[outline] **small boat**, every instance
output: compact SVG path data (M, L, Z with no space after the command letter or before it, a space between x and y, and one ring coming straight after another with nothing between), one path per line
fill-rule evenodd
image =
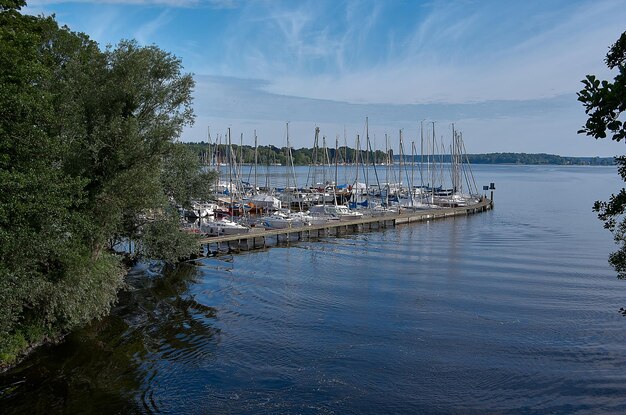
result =
M302 227L310 225L310 223L307 216L299 213L291 213L277 212L273 214L264 218L263 222L264 228L277 229L282 229L296 227Z
M218 220L208 221L202 224L200 228L202 232L208 236L219 236L230 235L245 234L249 232L250 228L225 218L223 218Z
M363 214L355 211L351 211L347 206L343 205L314 205L309 210L309 215L316 217L323 217L334 218L338 219L342 221L347 221L354 220L362 218Z
M191 206L193 211L197 212L197 217L203 218L204 217L213 216L217 208L217 204L209 202L194 201Z
M478 203L479 199L474 196L467 194L462 194L456 193L448 197L434 197L434 203L440 207L465 207L474 204Z
M339 221L339 218L327 216L315 216L302 212L298 212L303 216L303 220L305 220L312 226L317 226L324 225L330 222Z
M281 201L277 198L272 195L268 194L257 194L249 198L249 202L254 204L256 208L261 210L270 211L277 210L282 208Z

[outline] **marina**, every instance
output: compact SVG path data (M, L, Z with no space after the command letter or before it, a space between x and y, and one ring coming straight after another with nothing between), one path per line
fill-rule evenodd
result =
M391 213L373 216L366 216L353 220L328 222L324 224L280 229L251 228L249 232L244 234L228 235L204 238L200 240L200 256L217 255L221 253L230 253L244 250L259 249L290 241L308 240L315 238L382 229L399 225L440 219L483 212L493 208L493 200L483 196L478 203L469 206L419 210L407 212Z
M243 151L243 134L238 148L233 146L230 128L223 137L226 144L222 145L222 136L212 139L209 130L207 143L196 149L206 172L212 172L215 181L210 199L194 201L191 205L178 206L183 230L201 235L199 256L209 256L276 245L285 242L382 229L406 223L419 222L485 211L492 208L495 183L483 187L481 195L468 160L461 133L451 123L451 146L438 142L434 123L419 123L419 156L414 140L410 145L410 155L405 153L403 130L399 131L398 154L394 154L387 135L384 153L373 149L368 130L368 120L366 116L364 142L357 135L354 149L339 146L338 136L333 149L328 149L325 135L320 142L320 128L316 127L313 147L305 159L307 163L296 166L289 139L289 122L285 130L286 146L281 149L274 147L260 154L255 131L254 146ZM280 155L284 157L286 167L271 167L268 163ZM247 177L242 169L243 165L250 166ZM486 190L491 190L491 199L487 198Z

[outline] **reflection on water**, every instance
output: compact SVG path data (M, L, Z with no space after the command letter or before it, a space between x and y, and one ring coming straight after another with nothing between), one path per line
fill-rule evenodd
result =
M497 182L496 209L482 214L303 242L239 255L200 259L199 265L164 271L148 266L136 269L112 316L69 336L62 344L37 351L25 363L0 377L0 405L3 413L173 413L179 414L336 413L626 413L626 319L618 310L626 305L625 282L617 280L607 263L607 254L614 248L610 237L590 210L594 200L607 198L620 184L613 168L478 166L474 172L479 183Z
M218 315L215 309L197 302L186 293L188 286L196 281L197 269L191 266L184 266L174 271L165 271L162 276L149 276L149 269L138 269L128 277L129 290L121 293L120 304L110 317L68 336L62 344L39 351L19 367L3 376L1 394L3 413L52 413L56 412L77 413L140 413L146 411L158 411L158 400L153 397L154 378L166 377L171 364L183 365L211 359L219 340L219 330L211 325Z

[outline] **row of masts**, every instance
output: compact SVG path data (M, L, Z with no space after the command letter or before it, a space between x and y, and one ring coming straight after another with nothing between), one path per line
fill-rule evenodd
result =
M388 195L391 189L390 176L396 181L396 187L411 189L408 193L411 205L417 193L412 190L418 188L421 200L430 191L430 201L434 199L436 191L443 188L445 175L444 152L450 155L449 167L452 187L447 190L454 194L463 192L465 182L468 195L478 193L467 157L461 133L452 125L452 142L448 151L444 151L443 136L439 144L435 131L435 122L431 122L426 131L423 120L420 124L420 151L418 156L415 141L411 142L409 164L406 160L408 156L405 148L404 131L399 129L399 149L397 176L389 136L385 133L385 161L377 160L369 135L368 119L366 118L364 143L362 144L360 134L356 135L354 166L354 180L350 181L347 175L348 170L344 168L344 183L349 184L356 203L371 193L371 188L386 189ZM344 128L344 153L339 150L339 136L335 138L334 160L330 157L325 135L320 146L320 129L316 126L312 158L305 188L332 183L334 193L339 182L338 165L348 163L348 150ZM226 175L220 169L228 166L228 193L233 204L237 192L235 184L242 182L243 150L243 133L240 137L239 154L233 150L230 127L226 133L227 142L225 159L220 159L221 139L220 135L213 144L209 128L208 135L208 151L202 155L205 164L218 171L218 179ZM289 123L286 123L286 144L284 148L286 164L286 189L298 189L294 160L289 135ZM254 161L250 167L254 174L250 188L251 192L258 192L261 187L258 181L258 137L254 130ZM266 173L264 189L270 189L270 175ZM385 171L385 182L381 181L379 170L384 167ZM334 164L333 181L328 173L328 167ZM419 186L415 182L416 168L419 173ZM338 199L335 194L333 199L336 204Z

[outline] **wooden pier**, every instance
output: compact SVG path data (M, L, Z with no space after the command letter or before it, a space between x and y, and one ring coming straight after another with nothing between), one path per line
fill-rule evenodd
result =
M208 256L254 249L260 249L285 243L331 236L388 228L401 224L428 221L462 215L467 215L486 211L493 208L493 201L484 197L476 204L468 206L409 211L398 213L390 213L363 217L357 220L345 221L335 221L321 225L268 230L261 228L252 228L248 234L230 235L204 238L200 240L200 256Z

